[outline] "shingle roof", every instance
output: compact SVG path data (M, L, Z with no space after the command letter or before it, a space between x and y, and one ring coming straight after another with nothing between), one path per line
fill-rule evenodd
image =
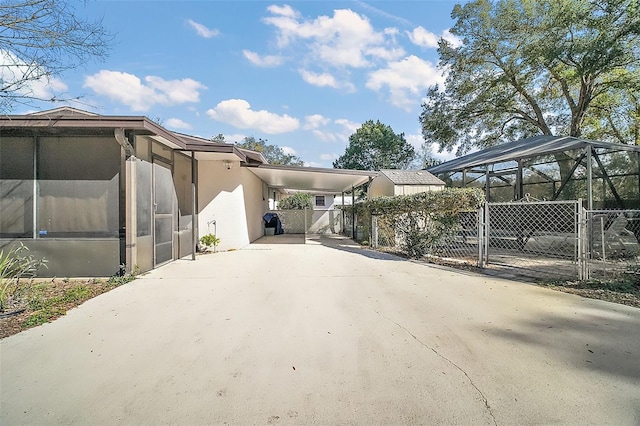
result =
M444 185L444 182L432 174L425 170L391 170L387 169L378 171L395 184L402 185Z

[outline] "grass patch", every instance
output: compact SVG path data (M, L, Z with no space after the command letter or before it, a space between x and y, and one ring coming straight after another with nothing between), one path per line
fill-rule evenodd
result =
M608 280L585 280L553 281L541 282L540 285L556 290L579 295L584 297L598 299L640 308L640 280L634 275L632 276L619 278Z
M0 339L24 330L50 322L64 315L71 309L94 297L130 282L136 278L136 274L126 274L121 276L114 276L107 279L93 278L81 280L73 280L68 278L40 280L34 281L25 291L24 297L25 303L22 310L15 315L6 316L0 319Z

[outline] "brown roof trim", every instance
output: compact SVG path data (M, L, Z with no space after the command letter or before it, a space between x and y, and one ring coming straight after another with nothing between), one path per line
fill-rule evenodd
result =
M94 116L88 115L49 115L42 113L37 115L28 115L0 116L0 129L5 128L32 128L36 129L55 128L123 128L127 130L133 130L140 134L155 135L159 136L176 145L181 148L185 148L184 142L171 132L144 116L102 116L98 115Z

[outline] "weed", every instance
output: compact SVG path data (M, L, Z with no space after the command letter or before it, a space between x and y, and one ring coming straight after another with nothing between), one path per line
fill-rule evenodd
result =
M47 267L45 259L39 259L27 253L30 250L20 242L20 245L5 252L4 250L0 251L0 312L6 311L9 307L18 308L18 309L24 305L24 300L29 291L38 270L42 267Z

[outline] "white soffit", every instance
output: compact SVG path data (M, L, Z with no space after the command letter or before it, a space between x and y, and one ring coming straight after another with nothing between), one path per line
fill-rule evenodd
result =
M370 177L372 178L376 176L376 172L367 171L297 167L278 166L268 165L262 165L259 167L248 167L249 170L270 186L274 188L317 192L338 193L350 191L352 187L356 187L368 182Z

